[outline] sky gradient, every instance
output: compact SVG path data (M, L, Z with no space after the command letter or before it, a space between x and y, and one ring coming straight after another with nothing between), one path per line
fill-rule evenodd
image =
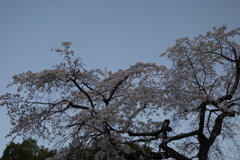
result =
M78 0L53 0L49 1L45 0L37 1L24 0L20 1L14 0L10 1L4 0L0 0L0 44L1 48L0 53L0 95L14 91L12 88L6 89L6 85L10 83L12 75L30 70L37 72L45 69L49 69L54 65L59 63L62 59L60 55L49 50L52 48L61 48L61 42L70 41L73 43L72 48L75 52L76 56L81 58L83 63L86 64L86 68L100 68L102 69L106 67L110 70L126 69L129 65L133 65L137 62L151 62L168 65L166 60L158 56L175 43L176 39L182 37L192 37L204 34L215 26L219 27L226 24L229 29L240 27L240 23L239 19L240 13L240 0L213 0L209 1L177 0L123 0L119 1L107 0L90 0L86 1ZM7 115L6 109L1 107L0 110L0 155L11 138L4 138L9 131L11 126Z

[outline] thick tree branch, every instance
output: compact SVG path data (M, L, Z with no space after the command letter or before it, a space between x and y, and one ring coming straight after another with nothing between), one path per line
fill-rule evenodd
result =
M231 90L230 93L230 94L234 94L237 89L239 83L240 73L240 55L238 58L236 51L234 47L232 48L235 58L236 67L235 80L234 85L233 85Z
M162 133L166 131L171 131L172 129L173 128L169 127L170 120L168 119L166 119L163 123L163 124L160 130L158 130L154 132L148 132L138 133L134 133L130 131L128 131L129 136L157 136Z
M71 108L83 109L88 110L89 108L89 107L78 105L76 105L71 102L69 102L69 106L73 107Z
M201 160L205 160L207 159L208 149L209 151L209 146L207 144L207 140L208 140L204 134L203 131L204 133L205 119L206 106L210 103L207 101L204 102L203 101L199 107L200 109L200 113L199 128L197 137L198 139L200 147L199 145L198 159L199 158Z
M214 142L217 136L220 135L222 129L222 125L224 117L223 114L219 114L221 115L217 115L219 116L216 118L214 126L210 134L209 142L210 144L208 145L212 145Z
M208 53L218 55L231 62L235 62L236 61L228 57L223 55L223 54L215 52L208 51L203 53Z
M90 103L91 107L94 108L94 105L92 100L90 96L84 89L80 87L76 81L76 79L71 79L71 80L78 89L85 95Z
M109 97L106 99L105 97L103 100L106 105L108 105L114 94L120 85L122 85L123 82L126 81L129 76L130 75L128 75L123 78L125 79L120 80L114 87L110 92Z
M203 135L204 127L205 118L206 106L210 103L207 101L205 101L201 103L199 107L200 109L200 116L199 125L199 129L198 136L202 136Z
M167 143L175 140L179 140L185 138L193 136L198 134L198 132L200 131L196 130L188 133L183 133L176 136L170 137L168 137L167 141L164 142L168 142Z
M89 89L93 91L94 89L87 84L88 83L82 82L82 84L83 84ZM105 98L105 96L101 93L95 90L104 100Z
M176 159L177 160L190 160L190 159L183 155L177 152L173 149L169 147L165 144L161 144L160 147L161 148L165 151L170 154L171 157Z
M231 100L232 99L232 95L230 94L228 95L226 95L221 97L216 101L219 103L220 103L226 100Z
M221 134L222 129L222 125L224 117L228 116L230 117L234 117L235 115L235 113L233 112L225 112L217 116L217 118L216 118L214 126L210 134L209 141L210 144L212 145L217 137L218 136Z

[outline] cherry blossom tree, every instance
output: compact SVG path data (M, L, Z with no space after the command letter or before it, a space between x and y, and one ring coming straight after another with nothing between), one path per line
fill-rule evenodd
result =
M173 159L186 160L195 158L200 160L213 159L222 159L232 150L235 157L239 157L239 139L240 89L239 81L240 71L240 47L235 40L240 34L240 28L228 31L226 25L219 28L214 27L212 31L204 35L200 35L192 39L188 38L181 38L176 40L176 44L160 55L168 57L172 64L172 68L152 63L137 63L124 70L119 70L115 72L97 69L87 70L78 57L74 59L74 52L70 50L71 42L63 42L64 49L53 49L64 56L64 61L51 69L36 73L30 71L13 76L13 81L9 86L17 86L17 93L7 93L1 96L1 105L7 107L13 128L8 136L24 136L35 135L55 142L59 145L70 144L67 150L56 155L53 159L68 157L74 153L83 151L94 143L99 149L95 155L95 159L102 159L109 157L116 159Z

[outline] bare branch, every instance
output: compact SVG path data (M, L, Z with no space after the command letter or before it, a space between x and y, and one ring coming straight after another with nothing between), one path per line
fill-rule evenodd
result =
M104 101L106 105L108 105L113 96L115 92L118 88L121 84L122 85L123 82L126 81L129 76L130 75L128 75L123 78L125 79L120 80L114 87L110 92L110 94L108 98L103 100Z
M157 136L165 131L171 131L172 129L173 128L169 127L170 120L168 119L166 119L163 123L163 124L160 130L158 130L154 132L150 132L138 133L134 133L130 131L128 131L129 136Z
M190 160L190 159L179 153L173 149L169 147L165 144L161 144L160 147L161 148L165 151L170 154L170 156L178 160Z
M84 89L80 87L76 81L76 79L71 79L71 80L80 91L86 96L89 101L92 108L94 108L94 105L92 100L90 96Z
M170 137L169 136L165 142L167 142L167 143L175 140L179 140L185 138L197 135L198 134L198 130L193 131L188 133L183 133L176 136Z

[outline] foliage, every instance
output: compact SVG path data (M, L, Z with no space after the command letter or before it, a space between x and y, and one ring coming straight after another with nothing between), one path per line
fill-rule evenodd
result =
M236 157L239 157L239 148L238 144L240 103L240 89L239 85L240 65L240 47L233 39L240 35L240 28L228 31L226 25L219 28L214 27L213 32L209 32L205 35L200 35L192 39L188 38L181 38L176 40L176 44L160 56L167 56L172 62L172 67L170 68L152 63L137 63L124 70L119 70L115 72L97 69L87 70L79 58L73 59L74 52L70 50L71 42L63 42L64 49L54 49L64 56L64 61L51 69L36 73L30 71L13 76L13 83L8 86L18 85L17 94L7 93L1 97L1 105L7 106L13 127L9 135L21 136L36 135L52 141L57 139L60 145L70 142L69 149L56 155L54 159L61 159L70 155L75 149L85 151L97 139L98 152L94 155L96 159L104 159L105 155L114 155L116 159L138 159L145 158L158 159L171 158L185 160L195 158L202 160L211 159L221 159L232 150ZM153 148L150 150L146 150L135 145ZM224 144L230 144L228 151Z
M36 140L30 139L25 139L21 144L12 142L9 144L7 146L3 153L1 160L44 160L49 157L53 157L56 153L56 151L52 150L50 151L42 146L40 147L38 146Z
M99 139L97 139L93 141L95 142L90 143L92 144L91 145L84 149L80 149L80 150L77 148L70 153L68 159L86 160L93 160L95 159L94 156L96 154L100 151L101 151L101 147L98 146L98 143ZM133 148L135 152L135 156L134 154L133 157L135 159L134 157L138 157L138 156L142 150L148 151L148 152L152 151L152 149L148 147L142 146L137 145L139 144L128 144L132 146L130 147ZM107 160L112 159L118 160L120 159L115 156L117 155L107 153L103 153L103 160ZM142 160L150 160L150 158L142 158Z

